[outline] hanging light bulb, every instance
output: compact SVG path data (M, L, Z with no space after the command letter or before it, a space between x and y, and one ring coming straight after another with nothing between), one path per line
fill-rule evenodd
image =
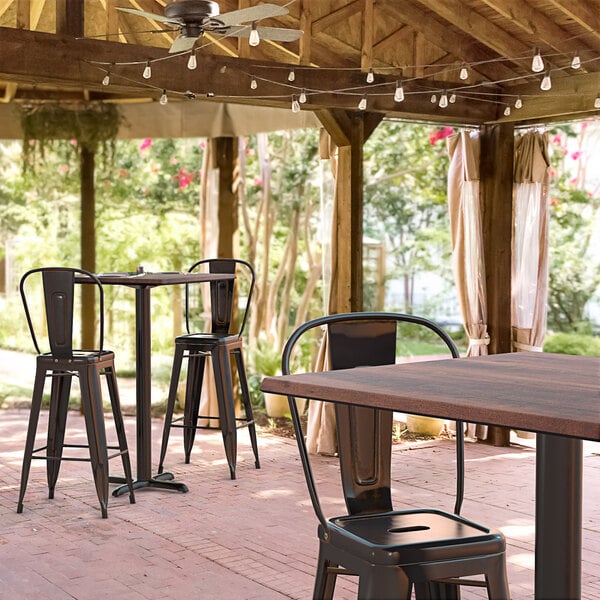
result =
M250 88L253 90L257 89L258 86L257 81L255 77L252 77L251 83L250 84Z
M148 60L143 71L142 75L144 79L150 79L152 75L152 70L150 62Z
M168 99L166 91L166 89L162 89L162 94L160 98L159 103L164 106L165 105L168 103Z
M457 98L455 93L452 93L449 98L449 102L452 104L454 104L455 103Z
M108 86L110 83L110 74L111 73L107 72L104 77L102 81L102 85L104 86Z
M503 113L505 117L506 116L509 116L511 114L511 110L509 105L506 105L506 106Z
M294 69L291 69L288 75L288 81L291 82L295 81L295 73Z
M257 29L256 22L252 22L252 27L249 38L249 45L253 47L255 47L259 45L260 41L260 37Z
M531 70L536 73L544 71L544 62L541 56L539 48L535 48L533 57L532 61Z
M548 70L545 74L540 85L540 89L544 91L547 91L551 89L552 85L550 75L550 71Z
M372 67L371 69L370 67L366 77L366 82L369 83L369 84L374 82L374 75Z
M361 110L366 110L367 106L367 99L366 95L362 97L358 105L358 109Z
M448 99L447 92L444 90L440 97L439 106L441 108L446 108L448 105Z
M298 99L301 104L303 104L307 102L307 97L306 93L304 89L302 89Z
M433 105L434 104L437 102L437 98L436 94L432 94L431 99L430 97L430 101Z
M599 109L600 109L600 93L595 99L594 104L594 108Z
M394 101L397 102L401 102L403 101L405 96L404 95L403 84L401 80L400 80L396 82L396 87L394 95Z
M521 97L519 96L515 102L515 108L518 109L522 108L523 104Z
M187 68L190 70L195 70L197 67L197 60L196 55L194 51L191 51L188 60L187 64Z
M460 70L459 75L460 80L464 80L468 79L469 76L468 69L465 63L464 62L461 66Z
M300 112L300 105L298 100L295 95L294 96L293 94L292 99L291 109L293 113L297 113Z
M581 66L581 61L578 52L576 52L571 62L571 68L572 68L576 70L580 68Z

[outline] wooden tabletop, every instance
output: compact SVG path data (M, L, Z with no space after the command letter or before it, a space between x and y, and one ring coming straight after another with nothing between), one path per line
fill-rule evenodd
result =
M273 377L266 377L260 386L263 391L365 406L371 406L403 412L502 426L543 433L548 433L600 441L600 358L543 353L520 352L454 360L443 360Z
M153 286L179 284L187 283L234 279L235 275L231 273L209 273L165 272L146 272L142 273L130 272L122 272L118 273L101 273L95 274L103 284L113 285L140 286Z

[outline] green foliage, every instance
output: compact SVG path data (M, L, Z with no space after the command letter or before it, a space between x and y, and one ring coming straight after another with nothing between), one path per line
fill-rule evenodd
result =
M576 333L558 333L548 337L544 344L543 352L600 357L600 338L589 335L585 335Z

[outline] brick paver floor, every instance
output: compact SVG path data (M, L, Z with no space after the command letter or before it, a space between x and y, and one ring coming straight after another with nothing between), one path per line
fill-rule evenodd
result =
M166 467L189 486L188 494L141 489L133 506L126 495L109 501L109 519L101 519L89 463L63 463L54 500L47 500L44 462L34 460L22 515L15 513L28 410L0 410L0 599L87 600L121 597L131 600L196 598L201 599L279 600L289 598L304 600L311 597L316 555L316 520L309 503L294 441L261 432L259 442L262 468L255 471L247 431L239 431L238 479L230 481L219 432L199 433L190 465L184 465L180 434L173 434ZM507 535L509 579L513 600L533 599L534 501L534 450L521 444L501 449L478 443L466 446L467 486L463 515L499 528ZM396 506L436 506L451 510L453 502L453 444L447 440L396 445L394 451ZM600 599L600 445L586 443L584 464L583 597L588 600ZM315 468L328 514L340 511L334 458L316 457ZM340 577L335 600L354 598L357 591L353 579ZM69 429L84 437L83 420L77 413L69 413ZM156 465L162 422L153 420L153 458ZM126 417L129 444L135 452L135 421ZM481 589L464 590L463 599L485 597ZM112 460L112 473L120 473L119 465Z

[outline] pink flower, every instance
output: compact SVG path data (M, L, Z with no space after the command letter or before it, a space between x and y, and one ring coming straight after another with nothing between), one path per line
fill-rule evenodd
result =
M205 147L206 149L206 143L205 141L201 141L199 144L200 147L204 149Z
M559 200L557 199L551 199L549 203L551 207L552 206L557 206L559 204Z
M63 173L65 173L69 171L69 166L65 164L59 166L59 171Z
M179 182L179 188L180 190L188 186L192 181L195 175L186 171L182 167L177 174L172 177Z
M435 145L438 141L446 138L453 134L454 131L452 127L448 126L438 130L435 130L429 133L429 140L431 145Z
M556 135L552 138L552 142L556 144L560 145L562 144L562 140L560 136L561 135Z
M582 153L581 151L576 151L572 153L571 156L572 159L575 160L579 159Z
M570 180L569 179L569 184L574 186L577 185L578 179L579 178L575 177Z
M128 177L128 170L126 169L121 169L120 168L119 173L122 177Z
M72 139L71 138L70 143L72 146L77 146L78 143L76 139Z
M254 185L258 187L261 187L263 183L263 182L262 178L257 176L257 177L254 178Z
M549 171L550 178L551 177L556 177L557 175L557 171L553 168L552 167Z
M142 142L139 147L140 152L145 150L151 147L152 145L152 139L150 138L145 138Z

